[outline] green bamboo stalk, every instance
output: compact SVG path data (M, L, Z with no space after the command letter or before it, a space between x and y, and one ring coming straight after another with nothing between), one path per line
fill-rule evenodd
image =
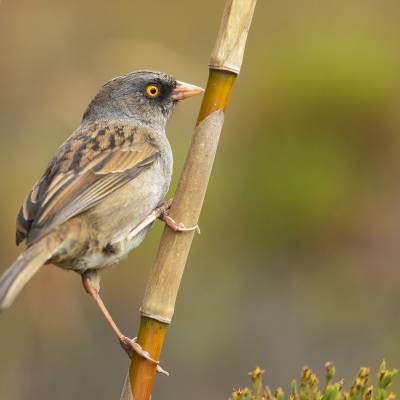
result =
M171 218L188 226L194 226L199 218L214 160L228 102L234 82L240 71L248 33L257 0L227 0L215 46L210 58L209 67L209 78L203 99L192 141L170 211ZM165 227L153 268L150 275L140 311L141 315L138 342L154 359L159 359L167 328L172 319L177 294L194 234L193 232L177 233ZM149 400L156 371L156 365L134 354L120 400Z

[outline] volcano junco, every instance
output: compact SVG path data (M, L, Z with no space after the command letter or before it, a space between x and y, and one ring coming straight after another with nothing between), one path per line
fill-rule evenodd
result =
M166 74L152 71L137 71L113 79L104 85L90 103L84 113L81 124L56 152L44 173L27 197L18 215L16 238L17 244L26 241L27 248L0 278L0 311L9 307L28 280L45 264L51 263L63 268L76 271L82 276L85 289L93 297L110 324L124 349L128 351L134 350L148 358L147 354L122 334L108 313L99 295L99 280L98 271L119 261L142 242L149 228L147 217L159 206L169 188L173 164L171 148L165 133L166 123L177 101L199 94L205 90L195 86L181 82ZM165 210L161 207L153 216L163 214ZM168 217L169 225L174 224Z

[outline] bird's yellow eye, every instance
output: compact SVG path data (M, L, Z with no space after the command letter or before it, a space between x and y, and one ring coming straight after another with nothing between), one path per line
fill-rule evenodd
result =
M158 96L159 92L159 87L153 84L151 84L146 87L146 92L149 97L154 97Z

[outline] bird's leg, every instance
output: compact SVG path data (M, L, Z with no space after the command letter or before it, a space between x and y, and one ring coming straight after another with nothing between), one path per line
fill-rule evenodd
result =
M162 215L167 212L167 211L170 207L172 203L172 200L169 200L162 203L156 208L146 217L137 225L130 231L128 235L128 239L132 239L135 236L145 228L151 224Z
M149 353L142 348L136 341L137 338L131 339L122 334L120 330L114 321L99 294L100 288L100 276L95 270L82 274L82 281L85 291L90 295L97 305L117 337L121 346L127 353L130 359L135 351L140 356L157 365L157 371L166 375L169 373L159 366L159 362L150 357Z

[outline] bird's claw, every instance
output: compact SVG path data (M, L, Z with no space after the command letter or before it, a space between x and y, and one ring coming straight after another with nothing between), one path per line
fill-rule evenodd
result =
M159 361L154 360L147 351L144 350L137 342L137 338L131 339L125 336L120 336L119 341L121 346L131 359L134 353L135 353L141 357L151 362L156 365L157 372L161 373L167 376L170 374L159 365Z
M155 364L158 364L158 361L157 361L152 358L151 357L147 351L143 350L143 349L137 342L137 338L131 339L125 336L121 336L119 339L121 346L126 352L131 359L133 355L133 353L135 353L149 361Z
M169 376L169 372L165 370L159 365L158 366L157 364L156 369L157 372L162 374L166 376Z
M164 221L169 228L176 232L187 232L196 231L199 235L201 232L199 227L197 223L196 225L191 227L187 227L182 223L177 223L173 218L169 216L167 212L166 211L161 214L160 219Z

